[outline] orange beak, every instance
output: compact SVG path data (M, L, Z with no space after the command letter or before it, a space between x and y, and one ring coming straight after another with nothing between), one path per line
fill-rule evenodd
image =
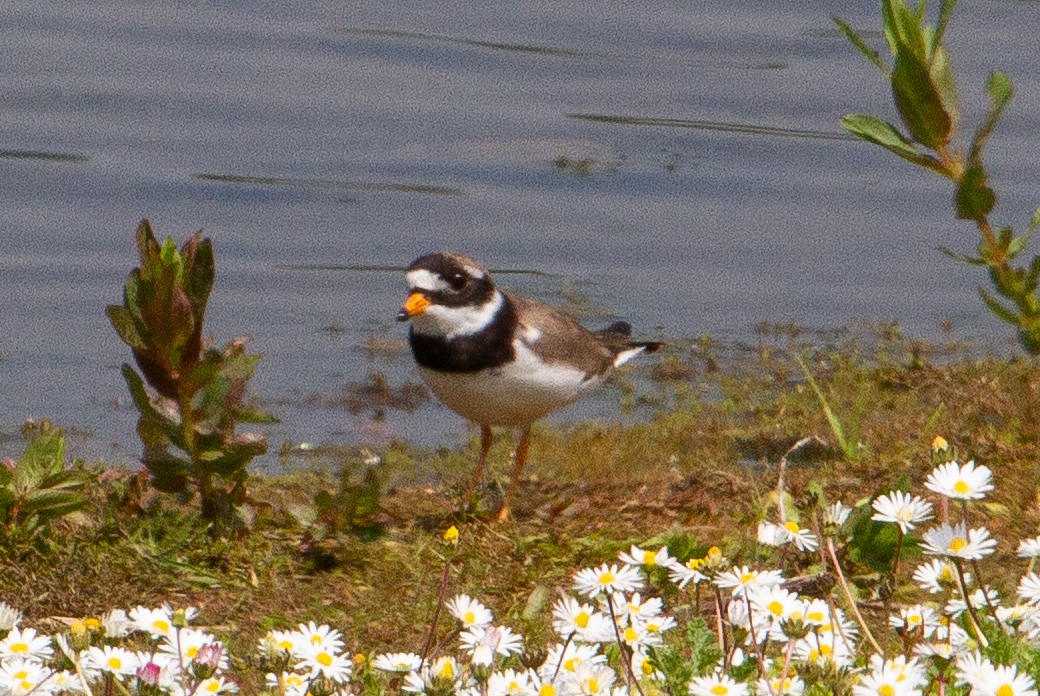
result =
M409 296L398 313L397 318L398 321L406 321L425 312L432 303L423 293L415 291Z

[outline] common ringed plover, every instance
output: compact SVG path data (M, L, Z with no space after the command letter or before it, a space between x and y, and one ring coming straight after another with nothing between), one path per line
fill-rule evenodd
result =
M479 484L493 439L491 426L523 428L516 448L511 481L499 518L507 517L527 454L532 422L569 404L602 381L609 372L642 352L653 352L662 346L661 342L631 340L631 325L619 321L600 331L590 332L568 315L552 307L497 288L485 266L462 253L440 252L419 257L406 269L409 294L397 316L398 321L410 321L409 342L421 376L437 397L453 410L481 427L481 453L467 493L467 499Z

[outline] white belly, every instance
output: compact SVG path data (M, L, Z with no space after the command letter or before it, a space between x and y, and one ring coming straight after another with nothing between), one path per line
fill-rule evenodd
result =
M566 406L581 396L584 391L600 382L598 378L586 380L584 372L563 365L541 363L524 347L517 351L517 361L501 368L485 370L475 373L443 373L420 367L421 376L437 397L452 409L470 420L484 425L517 426L529 424L550 412Z

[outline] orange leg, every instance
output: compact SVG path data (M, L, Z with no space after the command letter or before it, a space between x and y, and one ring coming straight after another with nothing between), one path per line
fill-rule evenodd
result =
M532 426L528 425L524 429L514 454L514 463L509 486L506 496L504 505L500 511L498 517L498 521L504 521L508 519L510 515L510 510L514 501L516 489L519 482L522 470L526 462L528 451L529 439Z
M482 480L485 466L493 441L493 434L490 426L485 425L481 425L481 450L477 466L472 476L464 497L464 506L468 506L472 504L474 495Z

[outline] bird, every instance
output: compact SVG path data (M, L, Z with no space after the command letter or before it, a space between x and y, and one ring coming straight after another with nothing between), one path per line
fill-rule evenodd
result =
M620 320L599 331L590 331L559 309L497 287L488 269L474 258L460 252L442 251L419 256L406 270L408 294L396 318L409 323L408 340L421 377L437 398L451 409L481 428L481 451L464 499L470 499L481 481L493 439L492 426L520 429L521 434L515 449L511 481L498 519L508 519L520 476L527 459L532 424L544 416L574 402L603 381L610 372L639 354L655 352L664 345L659 341L631 341L632 326Z

